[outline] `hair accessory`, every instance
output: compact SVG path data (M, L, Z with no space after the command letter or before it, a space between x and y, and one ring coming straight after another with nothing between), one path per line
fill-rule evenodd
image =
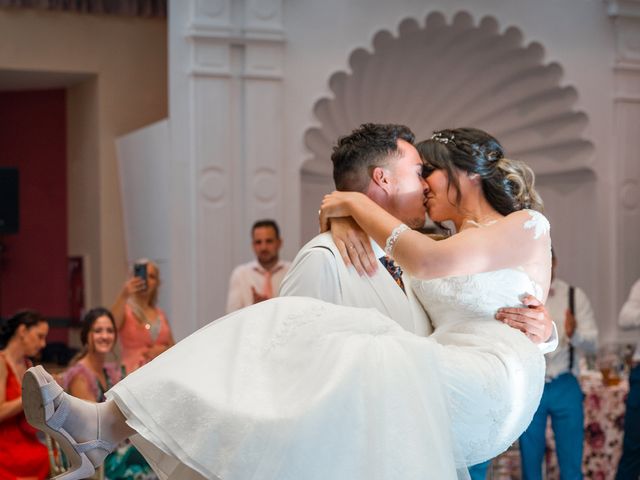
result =
M501 152L495 150L487 153L487 158L489 162L496 163L500 161L500 160L504 158Z
M446 145L450 143L454 144L454 138L455 138L453 134L447 136L445 135L441 132L436 132L430 137L432 141L433 140Z
M407 225L402 223L393 229L389 236L386 240L384 251L387 256L392 256L394 248L399 236L405 231L411 229Z

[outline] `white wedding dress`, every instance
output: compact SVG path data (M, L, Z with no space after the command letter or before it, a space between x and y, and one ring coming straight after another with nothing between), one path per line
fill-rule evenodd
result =
M163 478L205 478L231 480L415 480L456 478L456 469L492 458L509 447L527 427L537 407L544 383L544 359L538 348L524 334L493 319L498 307L521 305L519 299L524 292L541 295L539 289L522 269L509 269L473 275L417 282L413 286L437 329L429 339L413 335L375 310L339 306L304 297L278 298L235 312L201 329L147 365L128 376L108 393L124 412L128 423L140 434L135 442Z

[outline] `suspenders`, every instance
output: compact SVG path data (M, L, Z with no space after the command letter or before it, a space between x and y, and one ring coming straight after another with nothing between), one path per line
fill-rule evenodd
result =
M571 285L568 292L569 296L569 309L572 315L575 315L575 288ZM571 373L573 369L574 359L574 349L573 345L569 342L569 372Z

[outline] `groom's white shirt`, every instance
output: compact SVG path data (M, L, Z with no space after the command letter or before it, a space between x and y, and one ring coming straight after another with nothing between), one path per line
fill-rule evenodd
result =
M431 323L424 309L415 296L411 286L411 277L403 273L406 295L381 264L373 276L360 276L354 268L345 265L329 231L315 237L304 246L299 251L281 285L279 296L306 296L341 305L366 308L374 308L391 318L407 330L417 335L428 336L433 330ZM538 344L543 354L554 351L558 344L558 334L554 323L552 337L547 342ZM375 242L371 241L372 248L377 257L383 256L384 252Z

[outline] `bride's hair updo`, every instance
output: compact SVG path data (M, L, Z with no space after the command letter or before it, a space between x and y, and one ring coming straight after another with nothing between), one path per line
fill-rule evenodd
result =
M426 173L431 169L441 169L447 172L449 184L454 186L456 193L456 203L459 204L461 197L458 170L479 175L484 195L489 202L500 214L505 215L526 208L541 211L543 206L541 198L534 189L535 176L531 168L522 162L505 158L503 147L495 138L482 130L471 128L460 128L436 131L430 139L418 143L416 147L425 163Z

